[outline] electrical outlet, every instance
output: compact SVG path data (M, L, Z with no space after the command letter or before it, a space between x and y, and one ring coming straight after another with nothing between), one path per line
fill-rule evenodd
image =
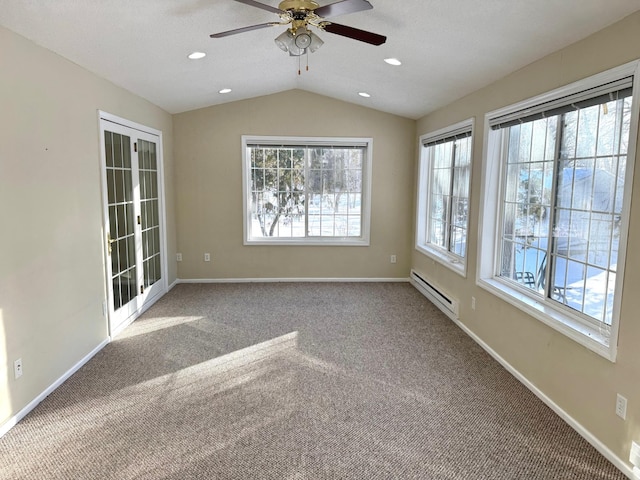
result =
M210 253L204 253L204 261L206 262L210 262L211 260L211 258Z
M14 377L16 380L22 376L23 372L22 361L20 357L19 359L15 360L14 363Z
M472 310L475 310L476 308L476 299L475 297L471 297L471 306Z
M621 395L617 393L616 406L616 415L617 415L624 420L625 418L626 420L627 403L627 399Z
M181 262L183 260L182 255L182 253L177 253L176 256L176 260L177 262Z
M390 263L395 264L397 262L397 258L396 255L390 255Z

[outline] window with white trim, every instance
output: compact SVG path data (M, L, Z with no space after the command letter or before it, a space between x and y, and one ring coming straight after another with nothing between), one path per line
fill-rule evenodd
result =
M416 226L416 249L449 267L462 275L466 275L466 267L472 148L472 136L473 120L469 119L441 130L424 135L420 139L420 160L418 186L418 200Z
M636 138L638 126L637 62L629 64L547 94L487 115L487 158L483 199L484 209L479 256L479 284L489 288L595 351L614 359L622 287Z
M257 137L242 136L243 153L245 244L369 245L370 208L370 183L372 138L337 138Z

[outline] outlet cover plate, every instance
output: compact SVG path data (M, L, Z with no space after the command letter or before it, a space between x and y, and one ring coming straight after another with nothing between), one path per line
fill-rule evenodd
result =
M22 376L23 372L22 361L20 357L19 359L15 360L14 363L14 376L16 380Z
M623 396L619 394L617 394L616 405L616 415L623 419L626 419L627 401L627 399Z

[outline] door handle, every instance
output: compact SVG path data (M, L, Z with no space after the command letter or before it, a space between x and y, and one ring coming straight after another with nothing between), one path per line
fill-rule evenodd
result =
M111 255L112 251L112 244L118 240L112 239L111 240L110 233L107 233L107 239L108 255Z

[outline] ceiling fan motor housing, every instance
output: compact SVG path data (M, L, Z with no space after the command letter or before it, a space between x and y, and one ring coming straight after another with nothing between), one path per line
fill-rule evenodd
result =
M312 11L319 7L319 5L317 2L310 0L283 0L279 5L278 9L285 11L291 11L295 12L304 11Z

